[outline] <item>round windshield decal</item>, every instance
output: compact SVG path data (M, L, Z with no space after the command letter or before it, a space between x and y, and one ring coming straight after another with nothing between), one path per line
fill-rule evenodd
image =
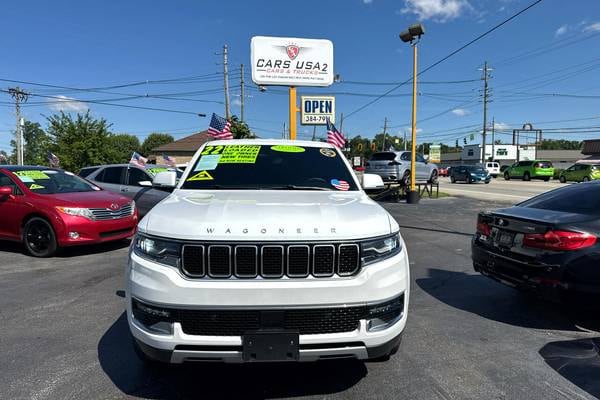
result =
M336 152L332 149L326 148L321 148L320 151L321 154L327 157L334 157L336 156Z
M274 146L271 146L271 150L279 152L292 153L298 153L305 152L305 150L303 147L291 145L278 145Z

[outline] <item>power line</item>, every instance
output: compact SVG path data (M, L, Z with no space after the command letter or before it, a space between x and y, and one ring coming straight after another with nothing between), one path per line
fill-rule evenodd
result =
M544 0L537 0L532 3L518 12L494 26L465 44L433 63L417 74L417 77L432 69L458 53L468 47L480 40L501 27L514 19L536 5ZM359 112L378 101L382 98L385 97L400 87L412 81L411 77L388 90L373 100L368 102L364 105L353 111L346 116L347 118Z

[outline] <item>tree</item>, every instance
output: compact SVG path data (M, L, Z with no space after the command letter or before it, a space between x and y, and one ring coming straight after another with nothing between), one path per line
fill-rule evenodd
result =
M52 138L42 129L40 124L29 121L25 121L23 128L22 128L24 143L23 153L24 157L23 163L26 165L48 165L47 154L52 144ZM16 142L12 139L11 144L16 155Z
M108 141L111 152L109 163L126 163L130 159L133 152L136 151L140 151L140 143L139 139L135 136L127 134L117 134L109 136Z
M61 167L67 170L74 171L86 166L104 164L111 160L111 152L109 140L111 135L109 131L110 126L105 119L94 119L88 111L84 114L78 114L75 118L69 114L63 112L48 117L48 127L47 131L54 143L50 150L59 157Z
M544 139L537 149L542 150L579 150L583 147L583 142L574 140L556 139L558 140L550 139Z
M231 124L231 128L230 129L235 139L253 139L257 137L254 135L248 125L244 122L239 121L238 117L233 114L229 120Z
M153 151L153 149L165 144L172 143L174 140L173 136L163 133L151 133L144 141L140 147L140 151L142 155L146 156Z
M10 158L6 151L2 150L0 150L0 164L8 164L10 159Z

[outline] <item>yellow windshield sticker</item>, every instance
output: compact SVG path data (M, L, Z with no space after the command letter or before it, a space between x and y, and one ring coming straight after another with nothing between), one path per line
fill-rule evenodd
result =
M213 177L206 171L202 171L187 179L187 181L196 181L213 180Z
M158 168L153 168L147 169L147 171L154 175L159 174L157 173L168 171L168 169L166 168L160 167L156 167Z
M36 183L29 185L29 189L35 190L36 189L44 189L45 187L41 185L35 184Z
M222 154L225 147L224 145L216 145L218 146L210 145L205 146L205 147L201 153L201 155L217 155Z
M271 150L279 152L292 153L298 153L305 152L305 150L303 147L291 145L277 145L271 147Z
M48 178L50 177L43 172L39 170L24 170L22 171L16 171L15 174L19 177L27 177L31 179L38 180L50 179Z
M260 150L261 145L226 145L219 160L219 164L253 164L255 163Z

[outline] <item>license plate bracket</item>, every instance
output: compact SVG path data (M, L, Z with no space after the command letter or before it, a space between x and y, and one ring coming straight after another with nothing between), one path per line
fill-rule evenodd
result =
M501 246L508 247L512 247L514 242L515 234L511 232L503 230L496 228L492 228L492 235L494 240L494 244Z
M242 354L244 362L256 362L295 361L299 361L299 333L287 331L273 331L268 330L264 331L259 331L247 332L242 337Z

